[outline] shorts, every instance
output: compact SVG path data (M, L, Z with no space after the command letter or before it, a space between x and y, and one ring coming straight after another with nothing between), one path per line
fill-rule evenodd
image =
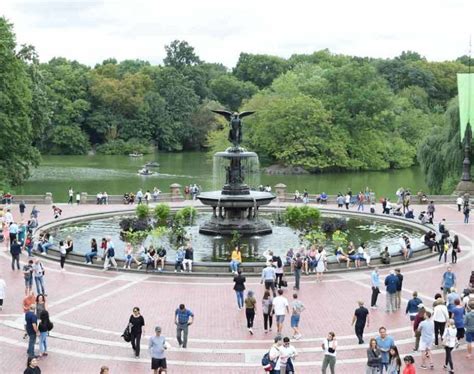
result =
M300 319L300 315L293 315L292 314L290 323L292 328L298 327Z
M276 315L276 323L280 323L280 324L284 322L285 318L285 315Z
M433 341L427 342L420 340L419 349L420 353L421 352L428 350L431 350L433 343Z
M161 359L153 358L152 357L151 365L151 369L153 370L162 369L167 369L166 358Z
M474 341L474 332L466 332L465 336L466 338L466 342L471 343L473 343Z
M30 288L32 287L33 281L33 277L28 278L30 279L25 279L25 287Z

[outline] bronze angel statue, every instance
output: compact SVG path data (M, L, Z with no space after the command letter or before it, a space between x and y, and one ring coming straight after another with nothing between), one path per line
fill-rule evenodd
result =
M249 115L255 113L255 111L245 111L240 113L227 111L223 110L212 110L212 112L219 114L225 117L229 122L230 127L228 139L234 146L234 147L238 147L242 141L242 118Z

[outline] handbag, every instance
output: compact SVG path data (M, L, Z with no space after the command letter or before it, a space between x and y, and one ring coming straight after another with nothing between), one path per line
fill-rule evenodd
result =
M130 342L131 340L131 338L130 323L125 329L122 335L121 336L124 340L126 342Z
M459 244L456 250L459 254L461 251L461 246L460 248Z
M284 279L282 279L280 283L282 287L288 287L288 282Z

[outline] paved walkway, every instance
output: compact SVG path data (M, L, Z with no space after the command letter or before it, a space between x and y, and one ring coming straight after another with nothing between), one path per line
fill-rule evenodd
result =
M167 355L170 373L261 373L260 358L270 347L274 333L264 334L260 303L255 322L255 335L249 336L246 328L245 313L237 309L231 278L178 277L96 271L91 269L66 266L66 272L60 272L58 262L44 261L46 268L46 283L49 310L55 325L48 342L50 356L39 360L43 373L98 373L101 365L108 365L113 373L150 373L148 354L146 350L147 339L142 339L142 358L136 360L131 349L120 337L133 307L140 306L146 322L146 334L152 334L154 325L160 325L172 346ZM301 318L302 339L294 343L299 353L296 365L296 373L319 373L323 356L320 348L321 340L330 330L335 331L339 342L336 373L363 373L366 360L365 346L358 345L350 323L358 299L370 301L370 271L327 275L322 283L316 284L313 277L304 277L299 297L307 307ZM0 274L7 284L7 295L4 307L0 314L0 373L21 373L26 361L26 342L22 338L23 320L21 305L23 294L22 274L10 270L10 257L5 247L0 247ZM436 258L403 266L402 272L405 276L402 311L413 290L417 290L425 304L431 304L434 293L438 291L445 265L438 263ZM453 266L459 281L459 289L464 287L474 266L474 224L462 224L462 215L452 206L438 206L437 218L446 217L448 228L460 235L462 250L457 264ZM367 338L374 335L380 325L386 326L390 335L394 337L402 356L411 352L413 344L410 322L403 312L388 315L381 309L371 312L371 325L366 334ZM179 349L174 334L173 313L178 304L183 302L196 314L196 322L190 328L190 339L187 350ZM87 205L77 207L64 206L63 217L101 210L129 209L124 205L104 206ZM471 373L474 366L474 359L466 360L464 344L454 352L456 373ZM435 373L443 373L444 350L440 349L434 351ZM257 300L261 299L263 290L257 279L249 279L246 289L255 291ZM40 206L40 220L52 219L52 213L47 206ZM284 334L291 335L288 317L285 323ZM383 293L379 298L379 305L384 305L385 298ZM418 366L420 359L418 354L414 354ZM288 276L290 291L293 279Z

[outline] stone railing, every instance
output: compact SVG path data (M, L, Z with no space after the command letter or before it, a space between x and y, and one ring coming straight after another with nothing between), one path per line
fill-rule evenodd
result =
M53 204L53 194L48 192L43 195L15 195L10 203L17 204L24 200L26 204ZM411 204L426 204L431 200L436 204L455 204L457 195L428 195L426 199L414 194L411 197ZM274 192L277 197L277 202L289 202L302 203L302 191L300 191L300 199L295 200L294 192L288 192L286 184L279 183L274 186ZM165 193L160 193L158 201L172 202L175 201L184 201L184 196L182 190L182 186L176 183L169 185L169 192ZM320 199L320 194L309 194L309 203L319 202L323 204L328 203L335 204L337 195L327 195L327 199L323 200ZM81 192L80 204L97 204L96 195L85 192ZM124 204L123 195L108 195L108 204ZM396 198L392 196L388 196L392 202L396 202ZM380 196L376 196L376 202L379 203ZM67 201L56 201L56 204L60 202L64 203ZM0 204L7 204L3 201L0 201Z

